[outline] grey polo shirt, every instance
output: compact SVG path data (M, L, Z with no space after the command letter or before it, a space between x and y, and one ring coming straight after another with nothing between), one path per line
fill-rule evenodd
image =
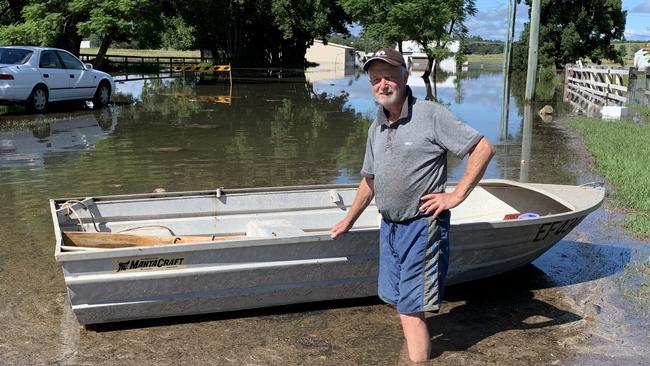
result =
M449 110L438 103L416 99L408 87L408 96L405 100L399 120L389 125L386 111L380 106L375 120L369 128L366 150L361 175L374 181L375 201L382 216L390 220L399 222L419 216L420 197L429 193L444 192L447 179L447 151L463 159L484 135L457 119Z

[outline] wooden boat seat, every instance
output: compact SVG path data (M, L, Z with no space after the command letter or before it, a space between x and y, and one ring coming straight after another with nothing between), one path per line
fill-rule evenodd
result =
M137 247L164 245L173 245L230 240L243 239L243 236L219 236L213 235L191 236L187 235L181 236L164 236L142 235L106 232L62 232L63 245L70 246L92 248L100 248L109 249L114 248Z

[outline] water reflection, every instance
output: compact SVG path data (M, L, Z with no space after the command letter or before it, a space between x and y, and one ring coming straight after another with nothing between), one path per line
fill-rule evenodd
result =
M524 106L524 112L522 132L521 145L521 158L520 171L519 182L529 182L529 167L531 156L532 129L533 119L532 105L528 104Z
M318 67L308 68L305 73L306 80L311 83L323 80L333 80L347 77L355 74L358 70L352 65L347 65L340 62L336 63L322 65L316 66Z
M61 156L85 150L93 149L96 143L100 140L107 137L113 130L117 120L117 114L108 108L100 111L84 112L66 118L47 118L42 116L19 127L0 129L0 169L11 167L43 165L46 160L57 155Z
M161 186L171 190L198 189L221 186L271 186L357 180L365 143L368 121L361 118L348 104L347 94L331 95L320 93L307 83L257 83L228 85L161 79L142 81L142 88L131 94L118 83L118 93L134 100L133 104L118 106L117 120L109 138L100 143L88 142L89 149L71 166L64 160L51 159L47 165L48 179L71 180L81 175L85 178L72 184L60 184L69 189L64 195L75 195L84 192L99 194L149 191ZM31 181L39 175L16 170L12 174L11 180L22 178ZM39 181L36 191L45 196L53 196L47 181ZM215 103L215 97L232 92L231 104ZM32 133L24 129L21 134Z
M178 190L206 188L212 186L264 186L357 181L364 151L367 128L378 107L372 98L366 74L355 73L339 79L307 81L303 78L285 79L281 82L237 81L233 84L210 82L209 77L164 78L117 83L116 99L123 101L111 115L111 129L102 134L84 131L85 143L76 136L66 143L71 146L85 145L83 155L72 168L60 157L49 159L47 166L56 175L66 175L59 170L91 172L99 177L111 166L121 173L98 182L91 179L77 188L87 185L94 194L147 191L159 187ZM532 111L526 120L523 105L523 83L514 75L507 131L502 130L500 120L502 75L499 71L471 70L457 74L438 74L435 87L418 76L410 76L409 83L415 96L424 99L435 99L447 106L459 117L486 135L497 147L497 155L488 168L486 177L561 183L575 183L575 174L559 166L571 153L564 143L565 136L553 125L544 122ZM29 144L10 142L0 144L5 157L5 169L19 166L7 164L10 150L36 165L44 165L44 158L34 157ZM51 152L62 150L56 146L65 143L49 137L46 143L37 137L48 133L48 123L36 124L33 131L26 129L11 134L31 135L35 145ZM464 162L450 158L450 179L459 179L464 169ZM86 118L94 114L73 113L67 118L71 121ZM563 114L567 108L551 101L556 110Z

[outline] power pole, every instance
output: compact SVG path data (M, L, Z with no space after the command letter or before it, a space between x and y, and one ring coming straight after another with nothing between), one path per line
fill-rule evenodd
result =
M510 85L510 66L512 54L512 48L514 37L515 24L517 0L510 0L509 3L508 14L509 12L508 25L504 46L504 57L503 70L504 74L501 119L501 141L506 140L507 136L509 113Z
M527 78L526 82L525 99L526 103L530 103L534 97L536 79L538 59L539 24L540 22L541 0L533 0L532 4L530 24L529 48L528 57Z

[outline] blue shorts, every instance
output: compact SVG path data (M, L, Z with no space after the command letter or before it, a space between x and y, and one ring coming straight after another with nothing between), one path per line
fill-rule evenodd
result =
M450 213L447 209L436 220L429 217L419 217L402 222L393 222L382 218L380 230L380 254L378 288L379 297L387 303L396 305L399 314L409 314L427 311L437 311L441 305L449 258L449 239Z

